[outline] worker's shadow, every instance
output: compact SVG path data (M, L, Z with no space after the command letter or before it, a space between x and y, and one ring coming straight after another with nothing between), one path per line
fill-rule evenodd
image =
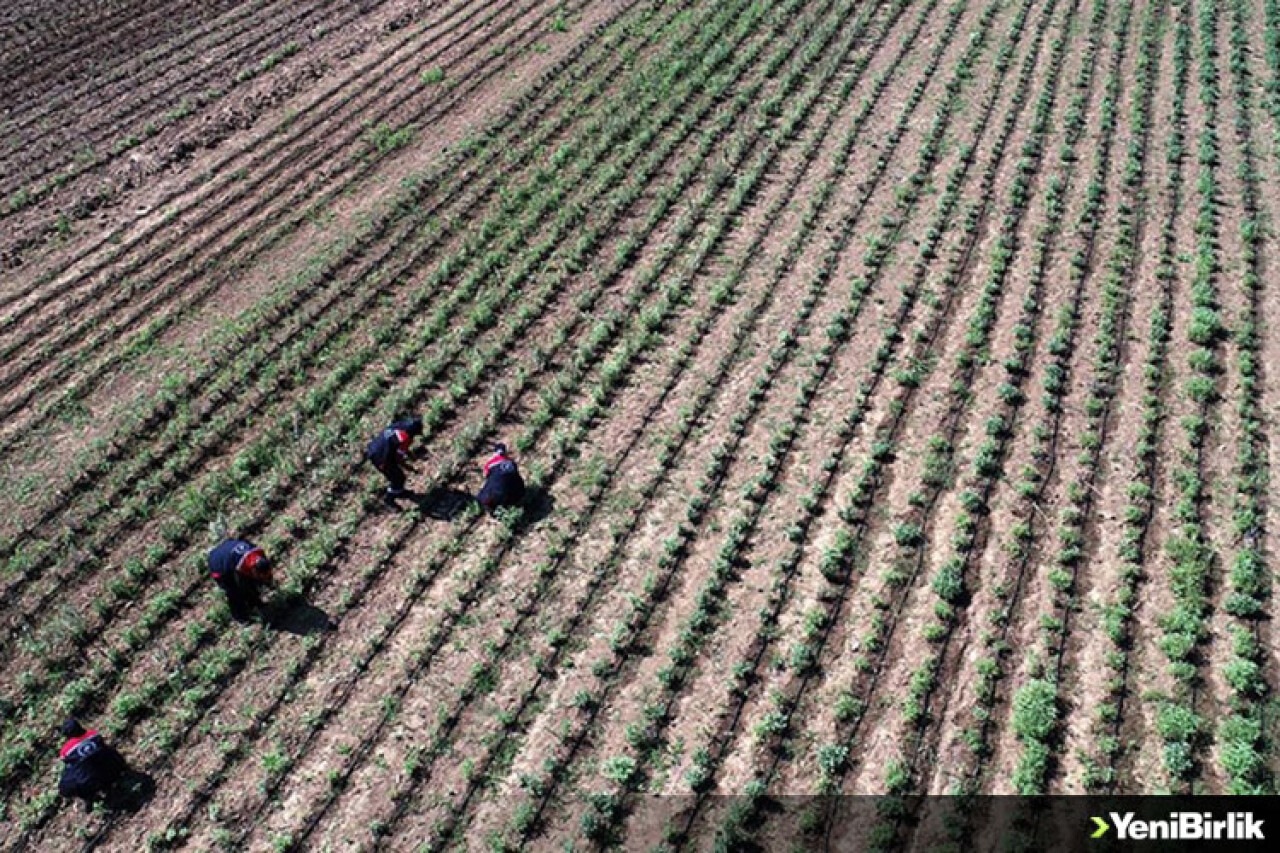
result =
M476 502L471 494L455 488L437 487L425 493L413 492L408 493L403 500L415 506L424 515L435 520L450 521L458 517Z
M155 780L150 774L127 766L123 773L106 792L102 800L102 806L109 812L136 813L154 798L156 790Z
M556 506L556 500L551 493L539 485L525 489L525 497L520 503L520 518L516 522L516 530L527 530L551 514ZM499 515L508 510L499 510Z
M322 609L303 600L276 604L263 609L263 620L266 626L276 631L303 636L324 633L334 629L335 625L327 613Z
M550 516L555 507L555 500L551 493L543 486L531 486L526 488L522 504L523 514L521 523L523 527L531 526Z

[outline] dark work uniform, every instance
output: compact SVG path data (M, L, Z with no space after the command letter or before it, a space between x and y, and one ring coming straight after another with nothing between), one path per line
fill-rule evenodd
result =
M502 453L496 453L484 464L485 482L478 496L477 500L490 514L500 507L518 505L523 501L525 487L515 462Z
M393 496L403 494L406 478L400 462L406 458L413 439L409 420L395 423L383 430L371 441L366 450L365 456L378 471L384 475L389 482L388 494Z
M209 553L209 565L212 578L225 593L233 616L239 621L248 617L250 608L260 606L260 588L264 581L264 574L258 567L267 563L263 549L247 541L235 539L228 539L217 546Z
M107 790L123 773L125 764L118 752L106 745L101 735L97 731L89 730L82 735L68 739L59 752L64 765L59 784L59 792L63 797L83 799L88 807L103 796Z

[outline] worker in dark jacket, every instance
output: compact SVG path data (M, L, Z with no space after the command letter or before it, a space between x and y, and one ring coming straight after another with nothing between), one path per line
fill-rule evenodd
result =
M405 484L406 478L403 468L408 462L410 449L414 438L421 436L423 429L422 419L415 417L395 422L375 436L365 451L365 457L387 480L389 484L386 493L387 499L393 500L406 494Z
M232 615L239 621L243 621L249 617L249 608L261 606L261 586L274 587L272 566L263 549L248 541L237 539L227 539L214 548L209 555L209 567L212 578L225 592Z
M509 457L506 445L500 443L495 446L493 455L485 462L483 467L485 482L477 498L478 502L491 514L501 507L519 505L524 497L525 486L515 462Z
M81 798L84 802L86 811L91 810L95 803L100 801L125 770L125 762L118 752L106 744L99 732L85 729L76 719L68 719L61 729L63 736L67 738L60 751L59 756L64 765L59 784L59 795L68 798Z

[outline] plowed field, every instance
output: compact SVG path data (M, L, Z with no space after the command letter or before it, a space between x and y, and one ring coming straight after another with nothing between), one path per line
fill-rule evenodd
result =
M922 818L908 794L1275 793L1280 640L1270 620L1278 522L1269 462L1280 455L1280 326L1275 219L1280 199L1280 2L1272 0L178 0L19 0L0 10L0 848L8 850L273 849L738 849L747 836L813 849L832 834L834 794L885 794L865 837L886 848L970 838L971 814ZM134 798L87 814L57 796L59 726L70 715L105 733L133 767ZM264 545L281 579L260 620L236 623L204 567L209 548L231 533ZM411 498L389 506L362 452L369 437L404 412L424 416ZM473 505L483 459L496 441L510 445L530 487L524 506L488 518Z

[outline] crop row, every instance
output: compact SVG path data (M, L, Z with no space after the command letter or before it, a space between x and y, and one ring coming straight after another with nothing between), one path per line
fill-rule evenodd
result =
M953 440L942 434L927 439L919 488L912 491L911 510L894 525L893 537L900 556L887 565L882 578L891 598L876 597L877 614L858 646L866 651L855 664L855 671L866 683L863 701L856 701L858 691L846 691L855 701L856 713L839 713L837 731L847 728L852 739L883 669L893 632L906 607L913 580L922 565L916 554L925 540L928 520L951 476L947 473L953 466ZM870 518L866 512L894 454L894 441L907 413L901 404L883 434L879 449L853 489L844 521L856 531L842 548L844 559L854 560L870 528ZM994 321L992 300L1000 291L994 286L985 289L986 298L975 305L970 317L964 346L956 361L960 375L951 383L943 403L947 433L958 429L964 418L967 385L978 363L975 356L985 344L988 325ZM1034 41L1023 62L1010 109L980 180L980 196L988 200L1027 94L1038 59L1038 50L1055 10L1046 7ZM986 215L988 203L968 208L962 226L966 238L957 249L942 278L949 291L940 304L950 306L971 262L979 225ZM933 349L948 320L945 314L938 311L927 326L907 364L924 365L936 359ZM899 400L908 401L923 381L923 373L913 372L900 375ZM1001 258L992 269L998 274L1012 258L1008 246L996 246ZM904 715L917 723L924 708L905 704ZM941 581L935 586L959 602L964 596ZM994 107L994 100L986 104L979 122L985 126ZM1012 53L1002 53L999 69L1011 67ZM936 608L939 618L955 615L947 608ZM1011 221L1005 221L1002 233L1012 236ZM944 636L928 631L931 641L940 641ZM951 183L948 190L959 190L959 183ZM1025 178L1035 169L1020 171Z
M520 628L525 619L544 609L540 602L550 590L550 580L569 553L568 544L577 541L579 534L595 513L599 493L609 484L620 461L610 457L611 473L589 481L590 494L583 512L567 516L568 530L551 531L548 561L539 564L539 586L520 608L515 624L503 625L501 639L487 639L481 644L485 651L484 659L472 666L470 679L458 687L456 700L438 709L436 730L421 749L414 752L412 783L396 792L392 817L380 823L389 835L409 803L417 786L426 780L435 760L449 749L449 737L474 699L501 684L503 670L502 659L506 652L518 644ZM688 271L675 291L664 294L663 304L670 309L683 299L690 280L710 254L739 207L749 200L753 187L763 176L764 162L749 169L734 189L732 207L718 216L701 241ZM633 342L602 367L602 372L616 375L644 349L652 345L651 336L638 326L630 338ZM596 592L609 575L602 568L596 568L584 598L567 609L577 620L587 613ZM583 430L600 412L609 399L593 394L588 405L575 411L574 420L581 423ZM642 489L642 496L651 496L666 475L670 460L682 441L675 444L668 442L661 452L664 463L655 473L660 479ZM721 303L714 299L706 306L705 313L693 324L699 336L707 332ZM666 388L660 395L659 404L679 378L684 365L692 358L692 348L681 347L681 356ZM362 741L355 760L343 770L343 778L356 770L376 741ZM583 433L564 435L554 443L557 454L581 444ZM433 632L421 658L424 666L433 658L447 635L439 637ZM535 668L539 681L553 673L554 661L543 658ZM681 414L684 424L691 430L700 410L696 404ZM804 79L804 64L790 71L788 85L793 86ZM802 112L797 110L781 134L785 141ZM614 549L622 547L626 537L616 529L613 536ZM321 811L309 819L307 832L322 818ZM645 325L661 322L663 314L655 314ZM572 633L572 629L559 632L565 642ZM627 453L641 437L638 433L628 445ZM821 41L810 41L812 51L821 46ZM714 383L707 386L708 395L718 387ZM408 690L415 678L405 681L404 690ZM474 582L478 587L488 579L481 577ZM473 756L474 763L485 764L484 759ZM708 200L718 189L712 186L708 193ZM528 696L530 701L536 694L536 687ZM751 99L745 96L737 100L745 103ZM777 103L783 102L780 90ZM765 154L769 159L776 152ZM793 41L788 48L796 49Z
M328 394L321 394L318 400L324 400L325 397L329 397L331 401L332 399L334 388L325 389L324 387L319 390L322 392L328 391ZM148 559L152 562L159 560L164 555L148 555ZM119 592L122 593L123 598L119 598L123 600L123 599L128 598L128 594L123 594L130 591L126 589L120 589ZM442 319L438 314L435 319L436 321L435 328L439 328L439 324ZM253 459L252 455L251 455L241 457L242 462L247 459L252 460ZM265 444L265 447L270 447L270 442ZM196 526L197 530L200 525L197 523ZM444 319L448 319L446 314ZM201 516L204 517L210 517L208 516ZM465 339L462 340L465 342ZM349 370L348 373L349 376Z
M1168 208L1161 226L1160 246L1155 276L1160 291L1150 319L1147 353L1142 370L1141 426L1133 449L1136 466L1131 483L1125 489L1127 502L1122 517L1124 527L1117 556L1121 564L1119 585L1103 606L1100 620L1111 646L1104 657L1109 671L1106 700L1097 707L1094 727L1096 751L1084 757L1085 773L1082 783L1091 791L1112 790L1118 781L1118 765L1123 747L1120 737L1129 695L1129 677L1132 666L1133 620L1139 604L1138 593L1144 572L1159 466L1158 452L1166 415L1164 396L1168 383L1166 364L1174 300L1176 222L1183 192L1186 127L1185 89L1190 51L1190 4L1180 2L1174 32L1172 95L1172 119L1165 142L1165 157L1169 169L1162 195Z
M557 639L540 659L534 685L515 700L515 708L502 711L505 729L480 739L486 752L475 760L476 769L458 808L463 809L478 790L479 781L497 771L493 763L516 748L512 739L521 713L536 705L538 684L554 677L559 656L587 613L595 594L616 565L633 525L625 530L615 528L609 555L601 560L593 560L592 582L588 587L585 600L575 603L564 612L571 614L564 625L549 630ZM682 410L674 435L663 440L660 458L662 470L670 469L674 450L683 446L702 411L722 385L724 375L741 354L749 332L764 306L773 299L774 287L761 290L761 303L743 313L743 323L734 334L731 349L722 358L696 401ZM458 716L470 704L469 699L493 688L501 674L496 659L477 666L474 678L460 692L456 710L444 718L440 728L445 732L458 722ZM806 94L793 103L780 134L784 140L794 134L798 122L804 121L814 103L839 63L827 62L819 80L813 82ZM391 826L411 809L413 793L426 778L420 766L415 772L413 787L396 794ZM763 225L731 278L713 289L717 293L732 293L748 258L755 255L768 228ZM810 49L815 50L842 29L829 24L813 35ZM833 114L802 156L801 173L817 150L817 143L835 118ZM449 744L437 734L420 759L436 758ZM455 812L436 831L436 837L448 837L460 816ZM649 577L645 581L645 596L658 595L664 586L660 579ZM642 489L640 501L644 505L653 497L657 486L656 482ZM842 51L847 51L862 26L851 30L847 28ZM710 329L711 315L705 315L697 322L698 335ZM784 197L765 217L774 221L783 209ZM795 178L789 178L787 194L796 192ZM509 632L501 647L515 638ZM633 605L640 599L632 598ZM776 152L765 155L772 158Z
M41 508L27 530L42 530L80 495L96 502L78 519L67 523L81 532L99 515L123 501L121 488L133 488L140 482L164 492L181 478L189 479L192 461L183 453L196 447L210 453L229 441L233 433L207 430L210 409L194 404L201 395L210 398L209 407L230 403L234 391L250 385L263 396L241 392L244 405L228 412L227 427L243 430L248 412L266 413L265 405L312 366L333 337L378 301L344 298L352 280L364 279L362 288L378 298L401 286L405 271L426 263L427 253L450 232L431 219L452 219L440 205L422 208L419 201L431 189L454 199L461 210L481 208L500 189L494 157L506 147L508 156L499 163L515 172L525 167L542 147L555 144L559 134L603 93L619 65L613 62L600 72L598 58L577 62L574 69L597 74L587 86L577 72L563 77L536 100L524 101L509 117L510 134L497 136L467 171L450 171L448 181L427 174L410 177L403 192L369 227L335 249L324 251L307 260L304 271L279 290L288 292L280 299L267 299L209 345L215 356L188 377L169 381L149 406L82 455L67 473L68 485ZM4 543L9 575L21 576L54 558L50 542L27 542L21 534ZM515 217L534 195L528 187L513 196L503 211L477 228L480 237L463 250L463 258L479 253L485 242L496 236L496 224ZM558 177L573 178L573 147L560 147L552 162ZM581 101L568 100L555 123L541 119L568 89L581 94ZM406 263L387 267L392 251L401 242L412 242L416 251ZM364 267L348 268L380 245L389 246ZM546 185L553 175L545 168L532 177L534 186ZM624 64L637 48L636 44L617 55ZM280 380L277 386L252 378L270 375ZM325 334L307 335L326 319ZM317 302L309 307L298 296L304 292ZM598 121L587 135L592 138L603 126ZM410 315L402 315L387 322L404 323ZM261 336L260 329L275 329L276 334ZM266 337L251 347L243 342ZM421 236L433 228L434 240ZM310 336L304 344L285 346ZM485 170L489 178L475 180ZM398 222L410 227L396 230Z
M1020 471L1013 511L1013 542L1006 545L1009 560L987 583L998 609L989 616L990 625L979 633L983 654L976 662L977 683L971 725L959 735L971 754L972 766L958 774L960 792L971 793L980 789L984 763L991 755L991 739L997 718L998 687L1010 649L1007 640L1032 559L1035 519L1055 471L1064 400L1070 388L1073 352L1098 230L1104 208L1111 142L1114 137L1116 104L1121 92L1120 66L1126 56L1131 9L1125 4L1111 30L1113 48L1096 119L1101 141L1095 153L1092 171L1071 236L1074 244L1055 249L1050 240L1060 231L1079 158L1077 147L1088 123L1094 76L1094 64L1111 10L1107 2L1094 2L1084 56L1064 118L1062 139L1057 155L1066 177L1050 180L1046 190L1045 203L1048 223L1036 238L1036 280L1044 276L1052 254L1064 255L1071 249L1069 264L1070 297L1058 306L1054 330L1047 343L1040 401L1041 419L1030 431L1029 463ZM1008 436L1011 426L1001 416L989 422L988 439ZM1024 351L1005 366L1019 369L1028 354ZM966 826L970 816L963 815L959 824Z
M894 373L901 390L893 403L888 429L881 430L872 452L839 515L846 526L823 555L820 568L829 582L841 584L834 606L823 605L804 614L804 643L792 647L792 658L809 646L816 661L835 633L851 576L859 572L861 545L871 524L870 508L894 456L894 437L907 412L906 405L934 358L928 351L945 322L946 307L954 300L954 286L961 280L981 211L971 209L964 223L968 245L958 250L957 263L943 276L950 292L941 298L942 309L915 339L920 349ZM840 734L837 738L812 746L821 793L837 794L852 763L852 743L870 708L875 687L882 673L894 628L906 604L906 591L919 567L912 571L910 559L895 559L886 566L882 579L889 594L871 593L873 612L867 635L852 644L860 653L851 661L855 679L848 689L840 691L833 705L823 705L834 712L830 727ZM772 747L772 766L749 783L746 800L729 809L715 837L721 847L731 846L759 814L760 797L767 791L780 763L789 753L787 741L799 731L792 718L799 713L804 690L817 679L814 671L800 676L798 692L774 699L773 708L752 727L757 737ZM992 162L983 175L987 199L1009 135L1017 118L1039 49L1033 48L1025 61L1011 112L1005 122L1002 139L995 143ZM829 833L832 801L819 801L802 810L797 827L806 833ZM925 491L936 488L949 464L950 449L932 440L925 461ZM870 830L869 843L874 848L893 843L895 818L901 814L892 798L881 803L883 822ZM926 526L908 520L893 526L893 538L905 555L924 541ZM887 765L885 783L891 794L901 793L911 776L904 761ZM912 716L912 703L917 700L922 680L913 675L903 707L905 717L919 724L921 716ZM910 501L917 510L930 505L923 490L914 490ZM1054 10L1046 9L1035 41L1040 42ZM937 606L934 613L940 621L953 613L947 604ZM937 624L924 629L931 642L940 635ZM1003 51L998 64L1007 68L1013 56ZM933 247L926 247L921 257L932 258ZM948 193L959 187L957 183L948 183Z
M1203 117L1196 147L1198 204L1194 228L1196 246L1190 289L1190 318L1186 328L1185 348L1189 373L1180 390L1192 401L1193 413L1184 417L1181 423L1185 443L1171 474L1179 494L1173 509L1173 527L1164 544L1170 561L1169 576L1175 607L1161 617L1159 647L1169 661L1169 671L1176 683L1174 695L1165 697L1156 710L1156 728L1163 743L1164 767L1174 782L1187 782L1196 771L1198 749L1202 744L1206 722L1195 710L1199 664L1198 650L1208 636L1207 620L1211 610L1210 585L1218 558L1206 530L1203 505L1207 498L1203 481L1204 448L1218 391L1215 376L1222 371L1216 354L1225 331L1218 311L1218 194L1216 173L1220 158L1217 124L1219 92L1216 43L1219 11L1217 0L1208 0L1198 8L1198 93Z
M811 685L824 649L833 634L860 563L859 551L870 522L869 510L893 454L893 440L909 411L908 405L922 377L921 368L931 360L930 349L944 327L962 274L955 264L942 278L946 293L929 299L935 315L914 337L915 351L903 359L904 366L893 374L899 390L890 407L890 422L879 430L869 456L838 514L843 526L820 558L819 568L827 583L837 588L805 613L802 640L788 654L795 672L790 690L775 693L772 707L750 727L754 735L775 756L769 768L756 774L745 801L730 809L717 833L717 843L731 845L757 810L759 797L766 791L786 750L786 742L797 731L792 719L799 711L805 690ZM925 232L927 237L914 267L912 284L905 288L896 323L891 326L876 354L886 360L901 337L900 325L905 322L958 203L964 180L972 164L976 142L963 149L961 160L949 177L937 216ZM1012 45L1017 44L1032 4L1024 4L1011 26L1011 34L995 60L996 82L989 87L974 128L980 141L998 100L1005 74L1012 63ZM819 746L820 791L836 791L850 763L849 737ZM874 679L874 666L869 655L878 656L883 652L892 628L882 612L874 618L865 645L866 651L854 663L855 670ZM836 730L855 728L866 706L846 690L836 704ZM981 212L972 209L962 223L969 247L957 250L957 264L969 258ZM861 420L881 377L882 365L871 381L862 383L853 416ZM982 176L987 198L1005 146L997 141L992 161ZM904 589L907 575L889 566L884 581L892 588ZM1036 52L1032 49L1018 84L1021 90L1028 84ZM1052 7L1046 8L1036 35L1039 41L1052 17ZM1016 118L1016 108L1003 128L1006 140ZM958 94L957 79L949 84L947 96L953 100ZM962 69L969 67L976 55L972 53L959 61ZM878 609L890 610L890 603L877 595ZM900 528L905 539L918 536L904 525ZM718 756L705 763L723 761L723 748ZM799 555L783 557L782 567ZM923 153L937 156L927 145ZM986 12L988 21L995 7Z
M1121 731L1126 703L1130 700L1129 679L1132 668L1133 621L1138 605L1138 591L1143 580L1160 465L1158 452L1167 415L1164 396L1169 384L1167 358L1172 328L1177 237L1176 222L1183 196L1187 115L1185 102L1191 50L1191 3L1180 3L1178 20L1174 31L1172 120L1164 152L1170 168L1164 194L1169 208L1161 232L1161 245L1156 275L1161 287L1160 301L1150 320L1148 354L1143 367L1143 398L1142 425L1135 448L1138 465L1134 480L1126 490L1128 501L1123 515L1125 527L1119 556L1123 564L1122 584L1103 608L1103 626L1114 647L1106 658L1114 674L1109 684L1111 700L1099 707L1099 719L1105 729L1098 738L1101 757L1087 771L1086 786L1112 788L1119 782L1117 769Z
M941 710L956 686L945 679L949 648L966 614L976 581L968 575L986 537L992 494L1003 475L1004 462L1025 398L1023 387L1032 365L1040 332L1049 260L1059 234L1075 161L1059 162L1065 174L1044 181L1044 221L1034 233L1030 274L1021 303L1021 314L1012 325L1011 351L998 361L1004 379L995 387L995 413L987 417L966 465L955 449L969 408L968 391L991 349L992 338L1013 266L1021 250L1019 236L1045 156L1068 41L1080 4L1074 2L1066 11L1060 34L1051 42L1045 76L1008 190L1009 194L987 266L989 272L966 327L964 345L956 358L943 429L928 441L933 460L925 463L921 508L900 521L894 532L899 574L913 579L923 566L932 510L954 477L959 503L941 559L929 582L933 593L933 618L921 627L921 637L935 649L908 675L908 688L900 706L907 731L899 756L886 767L883 784L892 797L880 807L882 821L875 831L882 843L894 838L905 810L897 797L916 785L920 756L929 751L931 722L945 717ZM1025 66L1028 76L1035 63L1031 53ZM1014 104L1024 104L1026 95L1014 95Z
M1232 0L1229 63L1234 91L1236 141L1240 152L1239 175L1243 215L1238 226L1242 252L1239 286L1245 304L1234 333L1237 350L1239 436L1237 440L1231 532L1236 549L1227 574L1230 593L1222 608L1236 619L1231 631L1232 653L1222 672L1233 691L1230 711L1216 724L1217 758L1229 779L1228 794L1271 794L1274 784L1269 781L1270 739L1266 737L1264 709L1271 690L1264 673L1266 658L1261 631L1271 587L1268 565L1262 544L1265 533L1265 501L1269 480L1265 430L1260 411L1260 369L1259 308L1261 280L1258 248L1264 232L1260 215L1260 179L1252 140L1253 80L1248 63L1247 6L1242 0Z
M539 467L536 484L545 490L554 480L547 470L553 471L567 458L568 450L575 445L575 430L580 435L608 402L615 386L625 378L627 366L644 350L657 344L660 339L655 334L665 314L652 308L642 313L633 310L618 316L638 317L622 345L622 352L609 359L601 369L601 385L589 394L592 404L588 409L575 410L568 432L557 434L552 441L551 458ZM420 649L411 656L418 666L427 667L456 626L467 623L467 614L510 546L509 538L497 542L497 552L486 555L481 562L481 571L464 576L466 590L457 593L455 604ZM576 368L559 375L563 378L544 394L542 406L530 416L531 427L515 439L518 445L531 446L534 438L564 405L574 386L572 377L581 378L586 368L601 358L600 347L613 339L612 328L597 328L570 361ZM369 661L385 647L426 588L422 580L416 582L412 595L384 625L384 629L368 641L367 653L352 670L354 676L369 670ZM300 753L282 760L282 767L292 766L323 728L342 707L357 683L354 679L316 714L309 715ZM426 566L417 568L415 576L420 579L432 576L442 567L435 562L445 560L457 551L457 542L438 550ZM678 302L678 294L667 292L663 298L664 311L670 311ZM694 219L680 225L678 242L683 242L694 226ZM652 283L667 263L660 260L644 277ZM541 583L548 583L553 575L548 567L538 572ZM695 161L685 172L685 180L697 170ZM518 517L507 520L511 527L520 523ZM403 683L406 691L414 679L408 678ZM707 146L715 135L707 135ZM273 774L273 783L280 780Z
M1273 155L1280 158L1280 0L1263 0L1264 14L1264 35L1266 64L1270 71L1270 75L1264 86L1265 93L1264 104L1274 126L1270 148Z
M890 403L890 424L878 430L861 474L838 513L842 526L820 557L818 567L828 591L821 592L800 618L801 637L786 650L785 663L774 668L788 673L782 686L769 687L770 704L749 728L760 749L770 756L748 784L748 799L729 810L715 835L720 848L733 845L774 779L781 761L791 753L787 742L799 731L794 718L800 713L805 692L819 676L823 652L837 628L842 607L859 572L859 543L883 469L893 456L893 438L932 356L927 350L946 324L958 277L945 276L949 293L925 297L935 314L914 336L915 349L891 375L898 389ZM778 572L749 657L734 668L729 726L696 751L685 780L701 795L727 756L740 722L745 731L749 686L756 678L786 602L786 590L807 543L812 518L803 518L787 526L787 537L794 545L777 563ZM928 228L909 286L904 287L896 317L877 350L871 376L861 382L838 439L844 447L867 415L917 301L921 297L925 275L948 228L973 157L966 152L948 179L937 217ZM839 780L851 764L849 746L837 741L816 745L819 793L838 792ZM938 155L947 113L953 109L961 77L952 80L947 91L947 101L921 150L921 168L929 168ZM974 129L980 141L998 98L1012 55L1002 50L996 64L997 81L987 89L988 97ZM801 500L801 507L822 506L834 481L835 468ZM837 723L850 723L859 703L848 693L842 693L836 709ZM877 614L866 654L877 654L885 627L883 618ZM893 565L886 570L885 581L892 587L906 586L908 576ZM1024 4L1006 47L1015 43L1031 6ZM690 832L703 796L676 830L677 835ZM817 804L804 819L807 828L816 829L822 819ZM854 664L859 671L869 672L870 660L863 654ZM898 529L904 539L920 535L904 523ZM988 8L980 33L984 35L996 7ZM960 58L959 68L967 69L977 54ZM882 258L871 264L871 273L879 273ZM767 685L762 684L756 692L763 696ZM963 150L973 152L977 140ZM979 34L975 47L986 39Z

